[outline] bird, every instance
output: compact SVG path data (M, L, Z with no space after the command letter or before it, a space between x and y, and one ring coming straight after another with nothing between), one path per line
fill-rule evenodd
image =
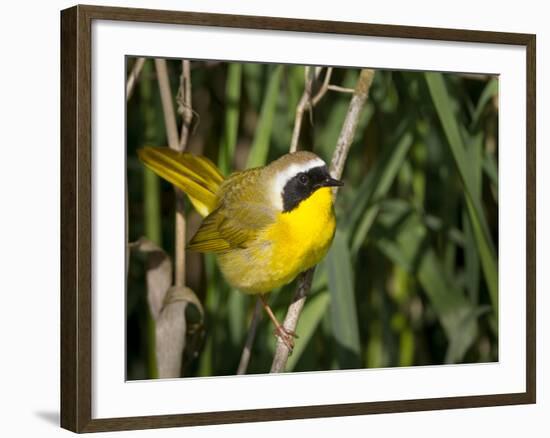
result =
M336 226L332 188L344 185L341 181L332 177L325 162L313 152L301 151L286 154L264 166L233 172L226 179L211 160L206 157L165 147L146 146L138 150L138 156L144 165L185 193L203 219L197 231L187 244L187 250L215 254L222 274L230 285L244 293L259 296L265 310L275 327L275 333L292 352L296 333L285 328L277 319L268 304L266 294L292 281L301 273L311 268L321 261L328 252L334 236Z

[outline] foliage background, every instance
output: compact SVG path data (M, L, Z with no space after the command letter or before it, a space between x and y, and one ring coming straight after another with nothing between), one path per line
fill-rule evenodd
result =
M498 82L496 77L399 71L377 71L344 172L345 185L336 202L338 230L330 253L316 271L313 287L296 330L300 336L286 369L300 371L498 361L497 269L498 239ZM304 88L304 67L192 61L194 128L187 150L210 157L225 172L264 164L288 151L297 105ZM145 236L162 246L170 255L174 253L174 193L172 187L143 168L135 151L145 145L166 146L164 122L153 61L148 59L127 109L127 156L129 241ZM185 376L235 375L255 300L230 288L223 280L213 257L188 253L186 283L197 293L205 310L204 324L190 332L182 369ZM128 276L127 305L127 379L143 379L155 376L153 329L146 298L145 259L132 253ZM306 112L300 138L300 148L312 150L329 162L349 103L349 94L329 91L314 109L311 120ZM259 326L248 373L268 372L276 343L270 323L265 317ZM293 284L271 295L271 306L282 320L294 289ZM358 69L334 69L332 83L353 88L358 74ZM171 59L168 64L173 95L177 93L182 62ZM201 220L188 204L188 238L193 234ZM129 72L135 59L126 59Z

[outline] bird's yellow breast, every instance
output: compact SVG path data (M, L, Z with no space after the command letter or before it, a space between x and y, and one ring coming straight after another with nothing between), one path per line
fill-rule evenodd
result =
M317 264L326 254L330 246L335 230L335 219L333 211L332 193L330 188L320 188L290 212L279 213L276 222L266 230L267 240L271 241L273 246L271 256L270 271L280 278L280 283L276 287L290 282L300 273Z

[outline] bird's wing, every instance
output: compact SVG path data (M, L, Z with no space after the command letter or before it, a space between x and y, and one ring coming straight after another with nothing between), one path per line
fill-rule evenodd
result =
M221 187L225 192L221 202L217 209L204 219L199 229L188 245L188 249L200 252L208 252L221 253L232 249L248 247L263 229L275 221L275 212L266 198L262 183L257 180L257 172L253 173L248 171L233 176L228 179L228 184Z

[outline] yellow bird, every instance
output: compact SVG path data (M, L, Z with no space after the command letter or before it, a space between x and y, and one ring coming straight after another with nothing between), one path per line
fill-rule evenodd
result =
M236 172L225 178L208 158L187 153L180 153L165 147L145 147L138 151L139 157L147 167L186 193L195 208L204 218L200 227L188 244L188 250L216 254L221 271L230 285L248 294L259 294L265 309L276 327L276 334L292 350L294 333L286 329L278 322L266 301L265 293L290 282L300 273L316 265L326 254L334 236L335 220L331 187L344 185L339 181L332 178L324 161L312 152L302 151L287 154L265 166Z

